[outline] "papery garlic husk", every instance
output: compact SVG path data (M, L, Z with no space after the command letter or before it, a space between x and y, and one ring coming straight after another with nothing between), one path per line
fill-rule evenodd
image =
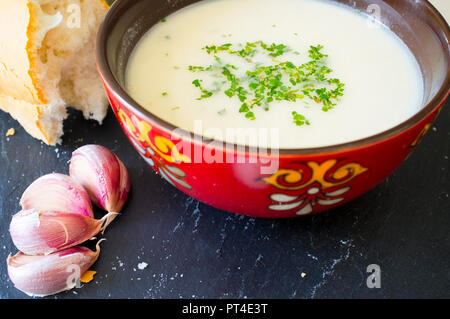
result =
M105 147L97 145L87 145L78 149L73 153L70 166L70 176L76 180L85 188L94 204L99 207L109 212L114 212L119 213L122 209L127 199L130 189L130 179L126 168L116 155Z
M78 245L92 238L101 231L104 231L109 222L118 214L114 213L109 213L99 220L78 214L62 212L31 210L25 210L14 215L10 224L10 233L13 242L18 249L25 254L30 255L46 255Z
M34 181L25 191L21 197L20 204L24 210L34 209L44 211L57 211L80 214L92 218L94 217L92 204L88 194L84 188L75 180L71 177L67 175L54 173L43 176Z
M102 240L97 243L97 250L94 252L87 248L80 246L71 248L45 256L30 256L20 252L14 256L10 255L7 259L7 267L10 280L13 282L16 288L31 296L40 297L51 295L74 288L79 282L81 275L87 271L95 262L98 259L100 252L99 244Z

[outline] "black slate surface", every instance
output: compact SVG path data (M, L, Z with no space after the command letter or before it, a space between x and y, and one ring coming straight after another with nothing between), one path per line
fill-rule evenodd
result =
M189 198L156 175L132 148L111 112L102 126L90 121L84 121L78 112L72 112L65 125L64 143L57 147L49 147L32 138L6 113L0 113L0 298L29 298L25 294L15 289L8 278L5 260L10 252L16 253L8 232L11 216L19 210L19 198L27 186L41 175L53 172L67 173L71 151L87 143L98 143L115 151L129 169L133 190L121 217L114 221L105 234L100 258L93 268L98 272L93 281L79 289L63 293L51 298L402 298L450 297L450 176L449 172L450 106L448 102L438 120L415 152L390 178L373 190L353 202L335 210L310 217L285 220L269 220L248 218L220 211ZM371 264L378 264L381 268L381 289L368 289L366 267ZM5 134L10 127L16 128L16 135L6 138ZM137 268L141 261L149 264L143 271Z

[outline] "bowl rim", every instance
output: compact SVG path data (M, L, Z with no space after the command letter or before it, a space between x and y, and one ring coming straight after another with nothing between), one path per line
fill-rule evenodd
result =
M96 44L96 62L98 71L106 86L122 104L150 123L169 132L176 130L182 132L182 136L190 135L192 143L196 141L202 141L202 143L214 141L203 136L178 127L160 118L147 110L134 100L117 81L111 69L107 60L107 43L110 30L118 23L120 23L120 19L124 12L116 12L122 2L132 0L116 0L109 9L101 24L97 35ZM373 135L356 140L331 145L307 148L293 148L295 149L281 148L277 149L279 155L307 155L340 152L369 146L387 140L416 126L435 110L442 105L450 94L450 50L444 53L444 57L447 61L447 69L445 77L440 88L431 101L424 105L420 111L401 123L389 129ZM415 0L420 2L428 8L427 14L434 15L446 38L448 47L450 47L450 28L446 20L436 8L427 0ZM222 141L217 141L225 144L223 151L225 152L229 150L234 152L245 147L245 152L248 153L251 148L247 145L233 144Z

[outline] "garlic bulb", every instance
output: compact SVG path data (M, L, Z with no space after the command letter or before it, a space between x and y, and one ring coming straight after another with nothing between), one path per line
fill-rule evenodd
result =
M93 208L88 194L79 183L69 176L67 175L53 173L43 176L34 181L24 192L20 201L23 210L27 210L32 209L44 211L57 211L80 214L89 217L93 218Z
M96 145L87 145L78 149L73 153L70 166L70 176L79 182L86 190L94 204L107 211L119 213L126 201L130 190L130 181L127 169L114 153L102 146Z
M42 256L32 256L26 255L20 252L14 256L10 255L7 259L7 266L9 277L14 284L16 288L31 296L42 297L55 294L76 287L82 274L86 272L95 262L98 258L100 253L99 242L97 244L97 250L94 252L85 247L78 246L48 255Z
M11 237L16 247L25 254L30 255L46 255L72 247L82 243L92 238L106 227L111 219L115 217L116 213L109 213L99 220L94 219L80 214L61 212L33 210L21 211L13 216L10 226L10 231Z

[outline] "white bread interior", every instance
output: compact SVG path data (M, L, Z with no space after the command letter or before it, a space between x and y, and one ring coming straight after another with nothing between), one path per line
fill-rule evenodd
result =
M107 111L108 101L95 66L95 40L98 28L109 6L102 0L0 0L0 109L9 113L18 120L28 133L50 145L59 143L63 134L63 121L67 116L66 107L71 106L82 111L86 118L102 121Z

